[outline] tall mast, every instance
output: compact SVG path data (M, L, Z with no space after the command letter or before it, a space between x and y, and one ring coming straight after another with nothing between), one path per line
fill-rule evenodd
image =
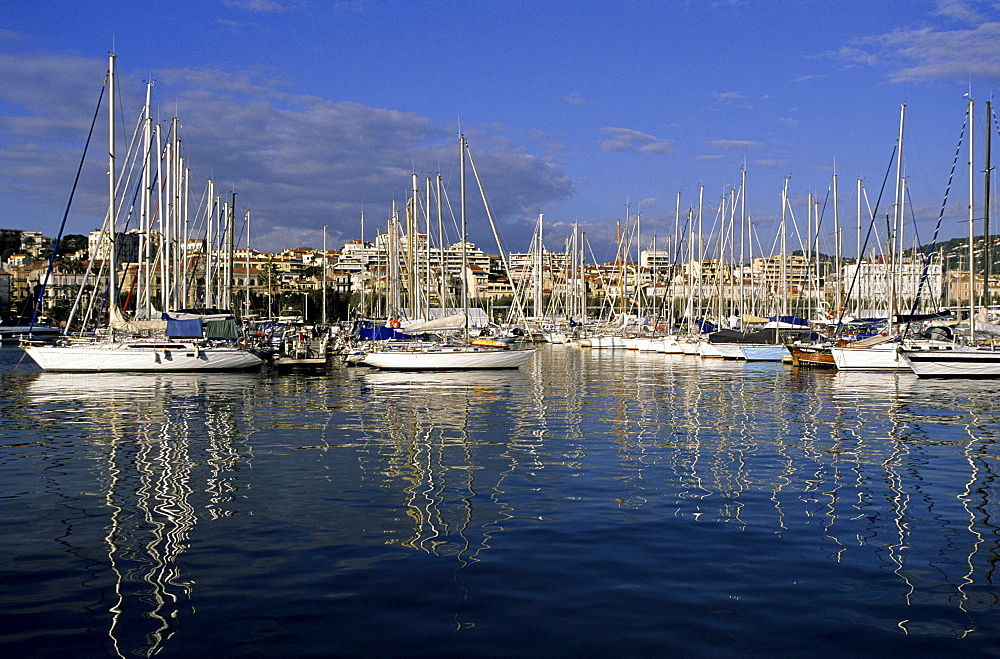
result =
M407 235L406 266L407 270L408 314L411 319L417 317L418 309L417 277L416 266L416 250L415 243L417 230L418 194L418 178L415 172L411 176L411 193L406 216L407 225L406 229Z
M425 244L425 270L424 283L425 291L424 318L430 319L431 275L431 177L426 177L425 182L425 227L426 231Z
M704 270L704 249L703 232L704 198L704 187L702 184L699 189L698 224L698 315L703 316L703 292Z
M889 313L890 319L900 307L898 281L900 274L900 264L902 259L903 243L903 217L904 191L902 169L902 160L905 110L906 104L901 105L897 148L896 179L893 225L893 239L890 245L889 263L890 267L888 274L890 278L890 306Z
M743 270L746 260L746 237L747 239L746 224L747 219L746 212L746 196L747 192L746 187L746 168L745 165L741 172L741 187L740 202L741 206L740 239L739 276L739 313L741 317L739 325L742 329L742 315L746 314L745 293Z
M990 195L991 161L991 138L993 126L992 111L992 102L988 100L986 104L986 126L985 159L984 202L984 213L983 225L984 247L983 255L984 265L983 269L984 279L983 299L985 306L989 307L991 301L989 284L992 271L991 239L990 234L990 211L991 199Z
M115 108L115 71L114 67L116 55L112 52L109 56L108 81L108 144L109 154L108 177L108 224L109 230L108 235L110 239L108 256L109 264L109 276L108 295L109 315L117 312L117 262L116 253L118 245L116 230L116 163L115 124L114 120Z
M781 316L788 316L787 304L788 300L787 267L786 258L787 240L786 221L788 201L788 192L789 178L786 177L782 193L782 204L780 234L780 248L781 252L780 259L780 277L782 290L781 299ZM780 328L780 317L776 327Z
M968 104L969 126L969 200L968 204L969 236L968 254L969 272L969 339L971 343L975 336L975 305L976 291L974 275L974 243L975 239L974 220L974 128L974 101L970 96Z
M232 286L233 284L234 257L235 207L236 192L234 189L231 194L231 203L227 217L226 244L226 293L225 298L228 310L233 308Z
M836 312L839 317L839 311L843 306L841 282L842 241L839 220L838 183L837 173L833 173L833 197L834 219L835 263L834 268L836 275L837 284L835 294L835 306Z
M442 175L438 173L435 178L438 232L439 279L438 277L439 291L439 305L442 317L445 315L446 301L446 278L445 255L445 239L443 222Z
M214 181L210 178L207 183L206 204L206 242L205 280L204 305L208 308L214 307L213 282L214 270L213 266L214 250L214 224L215 214Z
M246 244L245 261L245 274L244 278L245 284L245 314L249 316L250 310L250 250L251 212L248 208L245 218L246 224L246 236L247 240ZM325 258L325 242L324 244L324 260Z
M327 247L326 236L327 226L324 224L323 231L323 252L322 265L323 269L322 278L322 304L321 308L322 322L323 326L327 324L327 302L326 298L327 272ZM249 249L248 251L248 271L249 269Z
M144 309L144 315L147 319L151 317L150 288L152 258L151 257L151 224L150 207L151 181L150 162L152 138L151 125L151 92L152 82L147 82L143 123L143 158L141 208L141 220L142 224L140 236L141 244L140 254L142 278L139 289L143 301L136 307Z
M468 306L469 302L467 280L467 228L466 205L466 141L463 134L460 138L461 161L460 166L460 193L462 256L461 291L462 305L464 316L463 326L464 330L464 340L467 344L469 339Z

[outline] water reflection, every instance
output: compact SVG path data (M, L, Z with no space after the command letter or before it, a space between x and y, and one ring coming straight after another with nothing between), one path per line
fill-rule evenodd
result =
M182 574L179 558L188 548L199 516L206 521L233 514L233 494L238 487L235 475L245 450L238 444L235 419L256 379L251 375L155 375L95 374L84 377L74 374L39 373L26 387L27 401L40 414L43 425L62 423L79 430L80 439L89 443L95 481L104 505L107 522L102 536L111 578L98 581L110 584L99 600L109 603L106 633L112 654L150 656L159 652L176 632L179 617L194 613L192 594L195 584Z
M618 465L619 503L632 507L656 506L699 522L718 522L774 533L796 546L809 546L839 564L872 565L895 574L902 586L901 595L913 616L884 623L908 634L945 634L960 638L978 628L966 611L988 612L1000 603L992 581L998 554L996 504L991 495L996 476L997 406L981 394L981 383L951 384L925 383L908 374L841 373L679 358L619 356L621 366L613 378L596 376L612 372L605 354L584 359L584 396L608 397L606 424L590 427L588 445L611 442ZM926 607L951 607L956 617L918 619Z
M230 643L219 654L252 654L266 648L321 654L341 645L301 646L298 639L360 635L357 654L380 655L377 638L423 634L422 654L496 653L501 646L455 648L456 629L516 636L522 624L571 629L560 639L597 637L599 625L585 611L613 617L637 638L663 626L663 610L681 621L649 643L667 648L690 627L695 648L716 630L741 639L761 628L786 629L790 609L810 609L797 639L811 646L842 629L953 640L997 629L998 595L993 581L1000 548L995 496L999 405L980 383L937 383L902 374L841 373L633 352L592 351L547 347L522 370L472 373L400 373L332 368L328 376L217 375L17 375L0 396L4 498L8 523L42 529L41 541L82 560L66 568L76 585L48 577L50 556L23 560L38 583L86 593L71 605L87 611L109 654L193 653L209 630ZM462 622L434 636L444 612ZM733 655L745 647L736 640L714 648ZM566 646L538 645L539 654L567 653ZM43 554L23 539L20 552ZM42 512L63 506L54 523ZM361 629L357 620L379 620Z
M499 418L512 413L512 401L530 400L532 379L520 370L515 371L416 373L372 371L365 374L361 392L365 407L373 411L371 424L366 430L371 440L389 444L391 451L383 457L386 478L405 480L403 507L412 524L410 534L398 540L401 546L437 555L453 555L463 564L475 560L478 553L488 547L490 536L501 527L504 507L500 485L504 473L516 467L516 459L503 439L489 434ZM478 480L486 462L496 457L510 462L501 468L497 480Z

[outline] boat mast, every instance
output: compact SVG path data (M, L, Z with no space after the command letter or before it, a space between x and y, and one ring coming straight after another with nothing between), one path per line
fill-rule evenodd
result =
M463 331L465 344L469 342L469 327L468 314L469 306L467 279L467 228L466 205L466 164L465 164L467 145L464 135L460 135L460 149L461 153L460 172L460 205L462 253L461 293L462 308L464 312Z
M430 305L432 286L431 257L431 177L426 177L425 182L425 225L426 229L425 246L425 269L424 284L426 291L424 309L424 318L430 319Z
M984 276L983 305L988 309L991 303L990 290L990 279L992 272L992 264L990 230L990 180L992 167L991 162L991 138L993 125L992 116L992 103L988 100L986 104L986 128L985 151L984 206L983 228L984 244L983 258L984 262L983 269Z
M841 281L842 281L841 267L842 255L842 247L841 232L839 220L838 181L837 174L834 172L832 181L833 189L834 231L835 252L834 267L837 284L835 291L835 309L838 316L843 305Z
M969 126L969 200L968 204L969 222L969 243L968 247L969 267L969 341L973 342L975 335L975 294L976 290L974 276L974 245L975 241L974 218L975 213L974 206L974 101L970 95L968 104Z
M702 318L702 327L704 327L703 289L704 275L704 252L703 229L704 201L704 187L702 184L699 188L698 223L698 292L698 316Z
M747 218L746 214L747 174L745 164L741 172L740 201L740 213L741 217L740 224L740 238L739 275L739 303L738 307L741 318L739 324L741 330L743 326L742 317L746 312L746 299L744 280L744 269L746 261L746 243L747 237L746 226Z
M322 290L322 323L325 327L327 323L327 297L326 293L327 281L327 247L326 236L327 226L324 224L323 231L323 257L322 261L323 265ZM249 244L248 246L248 273L249 271Z
M780 316L788 316L788 293L787 270L787 233L786 226L788 199L788 195L789 177L786 177L782 193L782 205L780 235L780 278L782 290L781 301L781 311ZM780 329L781 317L776 324L776 329Z
M142 263L139 269L142 275L139 291L143 299L137 307L144 309L144 317L148 320L151 316L150 289L151 271L151 235L150 198L151 190L150 151L152 142L151 119L151 94L152 82L147 82L143 124L143 158L141 208L141 225L140 240L142 241L140 251Z
M248 208L245 218L247 230L246 235L247 239L245 257L245 275L244 279L245 283L245 314L250 315L250 238L251 212ZM325 233L324 235L324 262L325 260Z
M213 265L214 253L214 224L215 214L214 181L210 178L207 183L206 206L206 242L205 280L204 303L206 307L210 308L214 307L213 288L212 284L214 273Z
M417 317L419 305L417 287L416 254L416 245L418 202L418 176L414 171L411 175L411 191L410 200L407 206L406 217L407 226L406 227L407 237L405 262L407 271L408 315L410 319Z
M897 149L895 203L893 225L894 237L890 244L890 252L888 256L890 265L890 306L889 313L890 321L900 308L899 297L899 280L901 273L901 267L903 248L903 217L904 189L902 171L902 160L905 110L906 104L901 104Z
M108 143L109 155L108 178L108 203L109 251L108 255L109 269L108 301L109 309L109 319L117 312L117 264L116 254L118 243L116 233L116 163L115 124L114 120L115 108L114 67L116 55L113 53L109 55L108 82Z
M443 218L442 177L439 172L435 178L437 214L438 234L439 247L438 251L439 261L439 276L438 283L439 307L441 310L441 317L445 316L447 294L446 285L445 246L445 237L443 225Z

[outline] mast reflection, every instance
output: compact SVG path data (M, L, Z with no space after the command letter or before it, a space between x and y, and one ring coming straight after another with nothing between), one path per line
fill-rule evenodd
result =
M84 431L80 436L101 438L91 444L98 466L96 474L108 518L104 533L110 597L102 594L101 601L109 603L106 631L110 654L151 656L165 650L182 617L195 611L191 599L195 583L183 576L180 561L200 516L211 519L234 514L235 469L244 458L238 445L234 418L254 381L253 376L230 375L164 375L94 374L83 377L77 374L40 373L27 387L27 398L41 410L59 410L61 415L78 414L76 422L100 428L102 432ZM200 490L209 494L203 505Z
M503 474L521 466L523 452L510 450L518 440L512 436L509 443L495 441L487 432L498 424L498 419L515 412L511 407L511 400L531 401L531 380L523 371L417 373L374 371L364 374L362 403L367 410L376 410L365 430L372 441L389 444L390 453L385 456L385 478L405 481L403 506L410 521L409 532L395 541L401 546L430 554L455 556L461 564L475 560L506 517L502 486ZM484 470L484 461L503 461L498 482L477 482L477 474Z

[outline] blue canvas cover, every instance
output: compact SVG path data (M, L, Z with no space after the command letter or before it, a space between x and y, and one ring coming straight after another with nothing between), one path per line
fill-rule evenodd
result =
M165 315L164 319L167 321L167 326L166 333L169 338L202 338L203 334L202 329L202 319L180 320L174 319Z
M359 336L363 340L377 340L400 339L408 339L412 336L394 328L382 326L376 327L362 327L358 329Z

